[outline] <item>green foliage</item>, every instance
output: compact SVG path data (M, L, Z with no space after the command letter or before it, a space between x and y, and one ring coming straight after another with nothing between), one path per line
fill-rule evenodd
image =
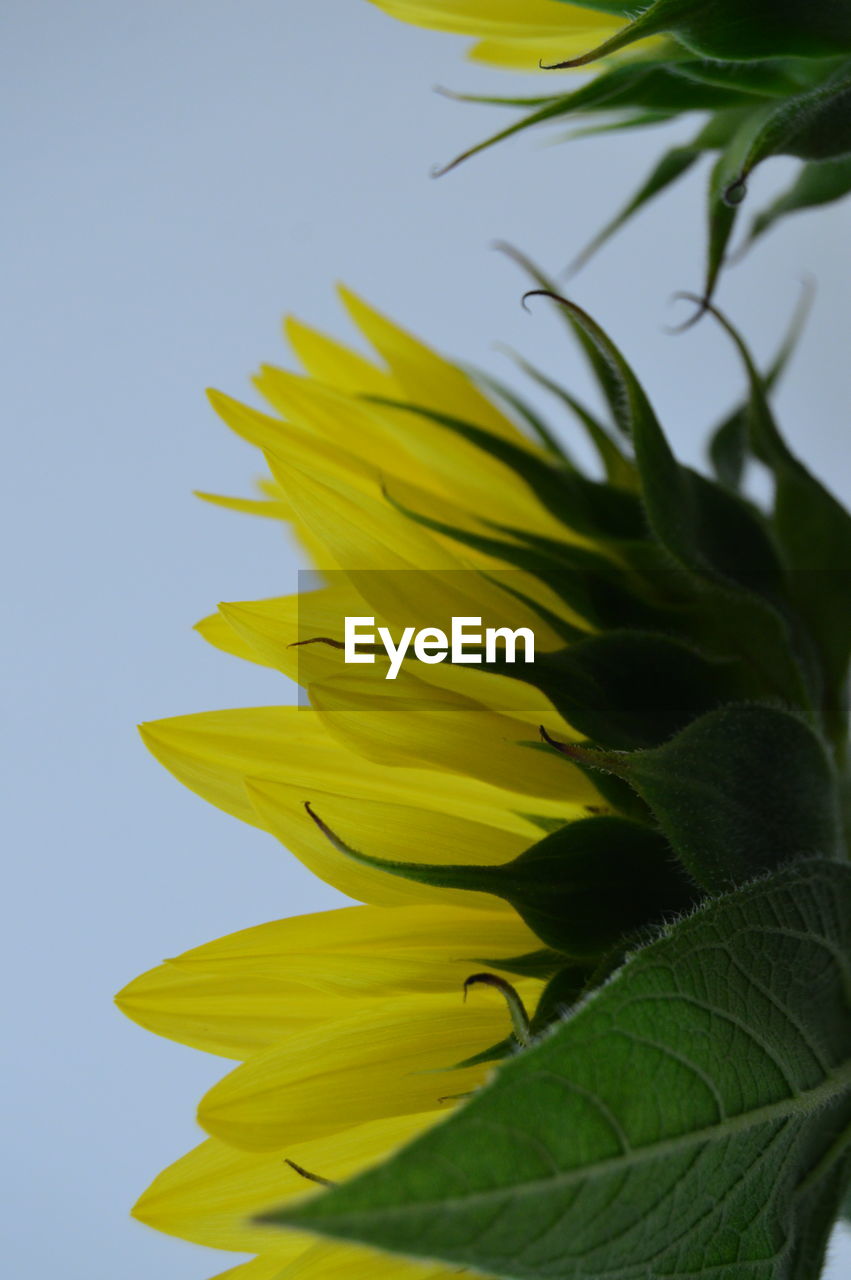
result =
M697 1275L730 1275L739 1280L805 1280L818 1274L828 1235L848 1183L851 1134L851 869L838 864L807 860L711 902L634 954L606 985L530 1049L508 1061L468 1104L385 1163L341 1187L263 1217L266 1223L305 1229L512 1280L588 1280L616 1274L623 1280L692 1280Z
M806 163L788 191L752 221L748 245L787 214L842 199L851 189L848 155L851 148L851 67L845 55L851 48L851 2L847 0L750 0L657 0L609 43L561 66L582 65L655 32L666 32L681 42L596 66L594 78L576 90L528 99L454 95L464 100L493 103L525 110L524 116L458 156L442 173L492 145L529 128L565 121L590 121L574 137L671 121L689 113L702 113L706 121L691 142L665 151L631 199L572 261L576 270L623 225L692 169L703 156L716 154L708 185L708 247L703 296L710 301L726 262L749 176L759 164L776 155L794 156ZM848 40L836 38L839 28L847 30Z

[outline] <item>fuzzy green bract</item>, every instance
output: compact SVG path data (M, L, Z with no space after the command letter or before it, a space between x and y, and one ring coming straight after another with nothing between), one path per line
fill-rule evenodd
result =
M735 1275L737 1280L807 1280L816 1270L847 1181L851 1130L851 868L819 860L791 866L711 903L632 956L608 985L530 1050L504 1065L491 1083L462 1110L380 1167L342 1187L265 1220L518 1280L590 1280L597 1278L693 1280L696 1275Z

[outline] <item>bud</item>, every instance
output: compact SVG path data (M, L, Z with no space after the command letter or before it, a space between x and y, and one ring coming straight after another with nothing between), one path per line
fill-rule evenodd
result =
M831 57L851 50L851 0L746 0L657 0L631 23L595 49L579 57L555 65L565 67L584 65L650 36L669 35L690 51L704 57L721 60L746 61L777 57ZM595 3L586 7L603 8Z

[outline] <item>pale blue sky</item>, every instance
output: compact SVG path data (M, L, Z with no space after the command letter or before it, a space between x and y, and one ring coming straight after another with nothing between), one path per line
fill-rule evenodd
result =
M3 468L7 615L3 636L13 726L6 739L8 877L4 1015L12 1076L4 1261L18 1280L201 1280L227 1261L128 1222L127 1208L152 1175L196 1141L194 1102L227 1065L145 1034L111 1011L111 992L165 955L275 915L333 905L337 899L268 838L206 807L146 757L132 726L157 715L291 699L283 680L205 648L190 626L218 602L292 590L297 561L274 528L195 503L192 488L246 492L256 459L215 421L202 393L210 382L239 396L260 359L284 359L277 326L284 310L345 333L331 284L340 277L459 357L502 370L491 341L511 342L583 391L585 375L545 307L520 310L521 278L487 246L500 235L558 268L644 172L660 141L648 135L550 149L528 136L435 183L427 169L496 125L492 109L463 107L431 94L432 84L508 89L507 79L461 64L459 41L400 27L360 0L141 0L5 0L2 55L5 288L2 341L6 452ZM728 346L709 324L678 340L664 335L670 293L699 282L700 188L694 181L620 237L575 284L574 292L630 351L684 456L697 458L703 426L740 391L741 376ZM790 223L726 281L720 298L765 354L780 335L804 269L819 279L818 308L781 399L791 437L850 500L851 472L843 415L849 401L847 213L836 210ZM780 162L755 185L769 191L787 167Z

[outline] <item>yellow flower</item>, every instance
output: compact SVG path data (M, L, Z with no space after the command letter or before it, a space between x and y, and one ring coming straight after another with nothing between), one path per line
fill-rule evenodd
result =
M506 1037L506 1013L484 997L461 1004L461 986L483 954L508 957L535 946L534 938L510 912L476 912L453 907L407 906L394 909L357 907L270 923L195 949L132 982L118 997L120 1007L145 1028L242 1063L203 1099L198 1118L211 1137L157 1178L135 1207L136 1217L160 1230L215 1248L260 1254L259 1262L238 1270L239 1276L307 1276L384 1274L378 1260L252 1224L257 1213L305 1192L306 1182L286 1161L321 1176L338 1179L366 1167L449 1111L452 1103L441 1098L474 1089L486 1076L487 1066L445 1070ZM519 989L532 998L536 984L526 980ZM411 1267L411 1274L451 1274Z
M539 721L568 737L572 728L537 688L502 674L444 664L402 673L394 683L352 675L332 646L292 642L332 633L346 614L428 618L498 609L528 620L531 599L547 609L535 623L544 652L564 645L560 630L581 620L546 584L475 540L484 532L516 529L565 547L585 545L587 536L564 525L507 462L440 422L440 416L470 422L530 466L550 467L548 449L530 438L464 373L347 293L349 311L382 360L375 364L291 320L286 331L307 375L265 367L255 382L275 412L268 415L216 394L212 401L231 428L263 450L270 469L259 499L213 499L231 507L291 521L326 583L303 596L226 604L198 627L207 640L228 651L301 680L312 704L190 714L142 726L148 747L181 781L216 806L273 834L320 877L365 905L263 925L188 952L130 983L117 999L123 1011L149 1030L241 1063L202 1100L198 1118L210 1139L160 1175L135 1207L138 1218L163 1231L213 1247L258 1255L229 1274L242 1280L348 1277L448 1277L452 1271L396 1262L255 1225L256 1215L306 1190L306 1182L287 1162L321 1178L339 1180L373 1163L436 1119L487 1078L489 1060L511 1051L507 1008L492 991L461 1000L465 980L478 969L500 970L533 1010L549 971L540 940L507 904L491 895L415 884L347 857L307 818L305 800L354 845L380 857L435 863L501 864L510 861L556 826L599 810L601 796L566 757L532 749ZM432 528L402 513L402 505L426 514ZM501 590L501 571L524 591ZM435 525L457 528L461 542Z
M624 12L603 12L605 5L587 7L555 0L370 0L393 17L415 25L477 37L469 55L473 60L524 70L537 70L539 61L554 62L577 56L601 44L624 26Z

